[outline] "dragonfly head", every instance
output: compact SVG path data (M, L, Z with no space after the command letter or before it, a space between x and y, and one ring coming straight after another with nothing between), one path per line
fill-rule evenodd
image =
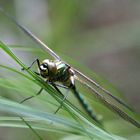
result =
M54 61L47 59L45 59L41 64L39 69L40 71L40 73L43 78L47 78L52 76L55 75L56 71L57 73L57 69Z

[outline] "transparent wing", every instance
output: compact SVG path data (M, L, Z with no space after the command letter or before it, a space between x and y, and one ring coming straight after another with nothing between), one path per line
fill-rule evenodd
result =
M73 68L77 75L81 75L80 76L88 81L99 89L103 91L105 93L111 97L119 103L131 111L132 111L134 110L130 107L124 102L120 99L119 99L111 94L111 92L109 92L109 91L105 89L96 82L91 79L78 70L74 68Z
M2 12L8 17L26 34L33 40L43 48L41 49L43 49L49 53L50 53L50 55L56 59L60 60L61 62L61 58L53 51L45 44L38 38L33 34L25 27L18 23L12 16L7 13L1 8L0 9L1 13ZM87 80L98 88L100 89L110 96L114 99L119 103L121 104L130 110L133 111L128 105L121 100L114 96L108 91L102 87L94 81L79 71L77 69L73 68L76 73L77 74L81 76Z
M38 38L33 34L25 27L17 22L14 17L13 17L4 11L4 9L0 7L0 11L10 19L13 21L11 22L13 22L26 34L34 41L46 51L50 53L50 55L51 55L56 59L61 60L59 56L53 51L45 44Z
M102 103L111 110L116 113L125 120L129 122L139 128L140 128L140 123L138 122L130 116L115 105L111 103L107 100L95 89L84 81L83 81L79 78L76 76L75 78L80 82L91 90Z
M12 16L7 13L0 7L0 11L9 18L26 34L39 45L53 57L61 61L63 60L53 51L45 44L38 38L33 34L26 28L17 22ZM114 111L121 116L121 117L135 125L135 126L140 127L140 124L133 119L124 112L117 107L105 100L105 98L101 95L91 86L86 83L87 82L82 81L78 78L77 78L80 82L86 86L96 94L99 100L100 100L109 108ZM126 104L121 100L114 96L108 91L102 87L94 81L82 73L78 70L74 68L72 69L77 73L75 74L79 75L89 82L94 85L98 88L102 90L103 92L107 94L119 103L128 109L132 111L132 109ZM66 63L66 64L70 66L70 65Z

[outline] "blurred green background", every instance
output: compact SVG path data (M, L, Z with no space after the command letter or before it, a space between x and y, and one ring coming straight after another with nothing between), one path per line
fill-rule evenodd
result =
M74 64L70 61L73 60L93 71L106 79L111 83L124 95L127 100L140 115L140 43L140 1L138 0L89 0L21 0L23 1L15 0L0 0L0 4L6 11L12 15L23 25L29 29L42 40L51 48L70 63ZM23 34L13 23L0 13L0 40L10 45L31 46L35 45L28 36ZM22 49L14 52L28 65L37 57L44 59L44 56L40 56L35 50L34 53L28 53ZM0 128L0 139L4 140L17 139L15 136L19 130L16 129ZM16 66L1 50L0 52L0 63ZM133 130L134 134L133 138L127 132L116 132L117 129L112 130L114 133L129 137L129 139L137 139L138 131ZM23 134L26 133L27 137L31 134L24 130ZM86 73L81 67L80 71ZM11 76L7 74L7 78ZM129 132L129 128L125 131ZM5 94L0 92L1 95ZM3 77L4 74L0 76Z

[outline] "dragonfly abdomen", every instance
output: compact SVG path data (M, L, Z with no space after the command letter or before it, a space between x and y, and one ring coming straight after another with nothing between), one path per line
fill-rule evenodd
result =
M93 120L100 124L101 124L95 114L92 108L91 107L84 98L77 90L74 86L72 89L72 90L77 98L84 109L89 115Z

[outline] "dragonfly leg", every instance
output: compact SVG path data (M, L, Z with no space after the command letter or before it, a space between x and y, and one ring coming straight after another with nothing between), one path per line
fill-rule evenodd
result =
M55 114L62 108L63 104L67 97L69 92L69 89L68 89L65 96L64 97L61 102L60 105L54 113Z
M39 93L40 95L43 90L43 88L41 88L35 96L31 96L24 99L19 103L21 104L26 101L30 99L39 95Z
M46 81L47 83L52 85L58 92L62 94L60 90L59 90L57 86L68 89L69 88L63 85L50 82L49 83L46 79L45 83ZM40 95L43 90L43 88L41 88L37 93L35 96L31 96L24 99L20 102L22 104L24 102L37 96ZM41 74L34 72L39 75Z
M34 73L38 75L39 77L40 75L40 73L34 71Z
M36 62L38 66L39 69L40 67L40 63L39 59L35 59L31 64L26 70L30 69ZM23 70L25 70L25 68L20 69Z
M62 93L57 86L67 89L66 95L64 96L60 104L60 105L54 113L55 114L62 108L63 104L63 103L66 99L68 95L69 91L69 87L67 87L67 86L55 83L52 84L57 91L62 95L64 95Z
M70 88L66 86L61 84L51 82L47 82L47 83L53 85L51 86L55 86L54 87L59 93L61 92L57 90L60 90L56 87L60 87L65 89L69 89Z

